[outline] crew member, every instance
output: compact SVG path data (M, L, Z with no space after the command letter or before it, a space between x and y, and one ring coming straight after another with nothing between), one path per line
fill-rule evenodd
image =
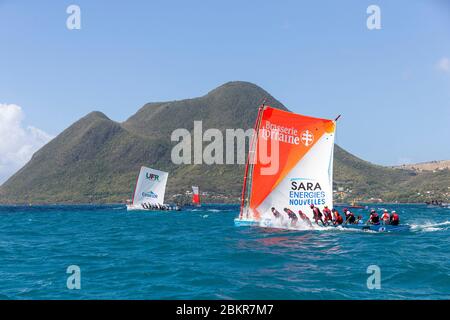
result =
M390 223L391 225L395 225L395 226L399 225L400 221L399 216L396 212L397 211L392 211L392 213L390 219Z
M318 207L316 207L312 204L311 203L310 207L313 211L313 216L316 223L317 225L320 220L325 227L325 222L324 224L322 217L323 215L321 211L320 211Z
M390 223L390 216L387 209L385 209L381 217L382 223L386 225Z
M345 224L349 224L347 223L354 224L356 220L356 219L354 215L351 211L347 210L346 214L345 212L346 217L346 221Z
M362 215L358 215L357 219L355 223L356 224L364 224L363 218Z
M291 226L295 226L298 220L298 218L295 213L291 210L287 208L284 208L284 210L287 214L289 218L290 220L291 218Z
M298 213L300 217L304 222L306 222L311 228L312 226L312 224L309 218L308 218L300 209Z
M325 216L324 221L327 224L332 223L332 211L327 207L329 206L325 206L323 210L324 216Z
M281 213L277 211L273 206L271 209L271 210L275 218L279 218L281 217Z
M372 224L377 225L381 222L380 221L379 217L377 213L373 208L370 213L370 216L368 222L367 220L367 224Z
M342 217L336 209L334 209L334 225L341 225L343 223L343 219Z

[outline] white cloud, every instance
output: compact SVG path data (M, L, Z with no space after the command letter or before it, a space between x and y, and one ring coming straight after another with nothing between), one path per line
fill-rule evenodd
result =
M450 71L450 59L447 57L443 57L438 61L437 66L438 70L449 73Z
M21 107L13 104L0 104L0 185L8 179L13 174L30 160L33 154L54 137L37 128L30 126L25 127L23 123L24 115Z

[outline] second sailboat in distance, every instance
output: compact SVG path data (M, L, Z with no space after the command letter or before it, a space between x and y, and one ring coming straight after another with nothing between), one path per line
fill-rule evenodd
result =
M168 176L168 172L162 171L142 166L140 170L139 176L138 176L132 201L132 203L127 205L127 211L140 210L151 210L156 211L175 210L179 211L180 210L179 206L166 204L164 202L165 192Z

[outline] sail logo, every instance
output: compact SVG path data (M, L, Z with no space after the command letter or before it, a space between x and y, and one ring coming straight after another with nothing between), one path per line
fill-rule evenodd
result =
M326 202L327 194L322 188L319 182L308 179L296 178L291 179L291 189L289 192L289 205L299 206L310 205L324 205ZM305 182L301 181L304 180Z
M314 141L314 136L312 132L308 130L306 130L302 132L301 137L301 142L307 147L311 145Z
M158 195L151 191L150 193L142 192L142 196L144 197L151 198L156 198L154 199L158 198Z
M322 190L321 186L320 186L319 182L314 183L310 182L304 183L303 182L291 181L291 189L295 191L298 190L309 191L313 191Z
M146 173L146 178L153 181L159 181L159 175L154 174L150 173Z
M300 139L298 136L298 131L296 128L283 126L271 123L271 122L266 120L264 127L260 129L260 133L262 138L266 140L278 141L295 145L299 145Z

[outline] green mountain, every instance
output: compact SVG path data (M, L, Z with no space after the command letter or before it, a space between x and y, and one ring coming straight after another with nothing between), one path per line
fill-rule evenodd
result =
M282 104L258 86L245 82L229 82L198 98L178 101L151 103L145 105L138 112L123 123L114 122L101 112L92 112L75 123L38 151L26 165L0 187L0 203L62 203L121 202L131 197L137 173L142 165L169 171L168 197L184 193L193 185L198 185L209 194L208 200L216 202L226 201L237 202L240 195L244 165L174 165L171 160L171 151L175 143L170 140L172 131L178 128L185 128L192 132L194 121L202 119L203 129L252 128L257 114L257 107L265 99L270 106L286 109ZM336 196L337 200L380 198L384 200L423 201L417 194L431 190L436 193L448 193L450 184L449 170L422 173L409 170L381 167L362 160L335 146L335 187L339 191Z

